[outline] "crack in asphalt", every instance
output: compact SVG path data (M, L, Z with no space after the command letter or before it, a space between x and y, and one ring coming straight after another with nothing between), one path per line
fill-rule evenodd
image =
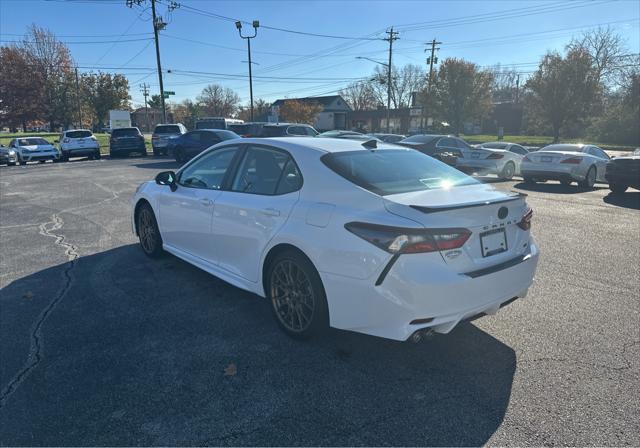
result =
M58 214L53 214L50 221L40 224L40 229L39 233L44 236L55 238L54 244L64 248L68 261L63 273L64 283L62 287L56 295L41 312L32 328L30 336L31 343L29 353L26 361L22 368L18 371L0 393L0 409L4 407L6 400L17 390L20 385L40 363L43 357L43 345L42 328L46 320L70 289L73 283L72 271L80 257L76 246L65 241L65 237L62 233L53 233L62 228L64 222Z

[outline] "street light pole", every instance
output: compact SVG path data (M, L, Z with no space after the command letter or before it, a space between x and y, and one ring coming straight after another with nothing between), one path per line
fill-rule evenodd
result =
M250 45L251 39L255 38L257 34L257 30L259 26L259 21L255 19L252 23L254 30L254 34L251 36L242 36L242 22L238 21L235 22L236 27L238 30L240 37L247 40L248 56L249 73L250 101L250 118L253 123L254 119L254 108L253 101L252 78L252 70L251 51L251 47Z

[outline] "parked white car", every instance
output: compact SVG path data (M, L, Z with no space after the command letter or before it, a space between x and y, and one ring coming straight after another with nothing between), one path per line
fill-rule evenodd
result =
M88 157L91 159L101 159L99 143L90 130L82 129L78 129L76 130L68 130L61 133L59 139L59 146L61 153L62 160L67 161L72 157Z
M463 157L458 157L456 164L456 168L468 173L487 174L494 174L503 180L508 180L512 179L514 175L520 175L520 166L522 159L528 152L525 148L517 144L505 142L489 142L477 146L472 149L462 149Z
M526 296L537 266L539 251L530 231L532 213L523 194L496 190L433 158L411 149L385 143L355 141L346 139L290 137L284 138L228 140L207 149L176 172L160 172L155 180L140 184L132 200L132 226L146 255L157 256L166 251L238 287L269 299L278 325L289 335L305 338L329 326L398 340L419 339L427 332L447 333L463 320L494 313L517 298Z
M53 144L40 137L23 137L10 140L9 148L15 150L19 164L23 165L31 161L37 161L43 163L48 160L58 161L60 158L60 154Z
M606 165L610 158L601 148L592 145L574 144L553 144L544 147L538 151L532 152L525 156L521 165L521 172L525 182L530 183L549 180L558 180L564 185L569 185L575 181L583 188L592 188L596 182L607 182L605 178Z

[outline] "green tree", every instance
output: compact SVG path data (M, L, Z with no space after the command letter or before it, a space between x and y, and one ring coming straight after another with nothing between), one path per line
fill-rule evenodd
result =
M123 75L98 72L99 73L85 73L82 77L84 96L92 112L94 123L102 127L106 121L109 110L118 109L129 109L129 87L127 78Z
M160 95L158 94L152 94L147 102L148 107L152 109L162 110L162 100ZM165 106L167 106L166 103Z
M271 104L266 101L262 99L256 99L254 102L254 121L267 121L267 117ZM237 118L243 120L247 122L251 120L250 105L243 105L238 108Z
M174 116L174 120L178 123L183 123L187 128L192 129L195 127L195 123L196 119L200 117L201 113L201 109L198 104L189 99L185 99L180 103L172 105L172 109Z
M463 128L463 123L471 119L478 118L490 111L492 106L491 97L492 73L480 70L476 64L458 58L448 58L443 62L438 71L432 87L432 101L439 116L449 123L454 133L458 135Z
M528 79L526 86L531 92L532 107L537 111L542 122L547 124L551 127L554 141L559 141L562 130L572 124L578 123L589 115L594 100L599 92L600 85L593 69L590 55L581 48L571 49L564 58L557 53L548 53L543 59L537 71Z

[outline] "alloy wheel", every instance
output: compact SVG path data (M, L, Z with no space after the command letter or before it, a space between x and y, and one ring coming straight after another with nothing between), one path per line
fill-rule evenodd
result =
M279 262L272 271L270 282L271 297L276 316L282 325L288 330L294 333L300 333L308 329L313 320L316 300L310 279L305 271L293 260L286 259Z
M144 251L150 254L154 252L156 245L156 230L151 212L148 208L143 208L140 212L138 229L141 246L143 247Z

